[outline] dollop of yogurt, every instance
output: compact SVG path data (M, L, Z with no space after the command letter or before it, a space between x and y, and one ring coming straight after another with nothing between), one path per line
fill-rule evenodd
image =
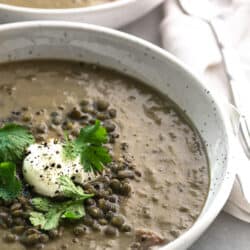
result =
M73 181L81 184L87 181L89 181L95 177L93 173L86 173L83 168L80 162L80 156L73 160L66 160L63 154L63 143L58 143L54 140L50 140L48 143L38 144L32 144L28 149L28 154L24 160L23 165L23 174L25 179L34 189L34 191L42 195L50 197L61 196L60 185L58 181L60 176L66 176L71 177Z

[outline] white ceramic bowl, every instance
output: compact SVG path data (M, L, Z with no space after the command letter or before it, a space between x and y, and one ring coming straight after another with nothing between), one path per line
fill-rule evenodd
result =
M135 20L144 15L164 1L162 0L120 0L112 2L94 6L80 8L58 9L42 9L28 8L8 5L0 3L0 23L5 23L22 21L43 20L57 20L72 21L83 22L87 23L96 24L109 27L116 28L123 26Z
M78 60L92 63L96 63L119 71L137 78L150 85L167 95L183 110L184 110L195 125L199 131L205 143L210 164L211 178L211 182L208 197L206 203L202 212L195 224L189 230L174 241L162 248L166 250L185 249L191 245L204 231L215 218L223 207L228 197L232 187L235 175L230 156L230 146L229 125L212 96L202 83L197 80L179 61L165 51L147 42L135 37L116 31L91 25L85 25L67 22L30 22L5 25L0 26L0 62L10 62L29 59L57 59Z

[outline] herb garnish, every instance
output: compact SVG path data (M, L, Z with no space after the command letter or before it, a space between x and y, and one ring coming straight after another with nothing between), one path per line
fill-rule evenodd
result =
M25 151L25 149L35 141L34 138L25 127L15 124L8 124L1 128L0 129L0 162L8 162L19 163L23 158Z
M11 200L19 196L20 192L21 192L22 186L20 180L17 179L16 174L16 166L14 163L8 162L2 162L4 163L0 163L0 198L1 198L5 200Z
M76 158L76 157L80 155L81 163L83 165L85 172L99 172L103 170L105 164L111 162L111 157L108 152L108 150L102 145L107 143L108 138L106 129L101 125L99 120L96 120L95 125L89 126L82 128L79 135L75 140L71 141L66 138L66 142L64 150L64 154L66 159L72 160Z
M72 199L64 202L53 202L46 198L36 198L32 199L32 203L35 208L38 212L30 212L30 219L31 223L35 226L39 226L42 230L50 230L58 227L60 219L79 219L85 216L85 212L83 202L86 199L93 197L93 194L85 194L83 190L80 186L76 186L70 178L66 176L63 176L59 178L60 183L61 191L65 197Z
M60 188L62 192L65 197L77 200L83 200L87 198L89 198L93 196L92 194L85 194L83 190L80 186L76 186L72 180L68 177L66 176L62 176L59 178Z

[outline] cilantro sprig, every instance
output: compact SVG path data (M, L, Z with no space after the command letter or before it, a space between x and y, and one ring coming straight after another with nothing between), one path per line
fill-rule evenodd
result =
M19 163L23 158L26 148L30 145L35 141L33 136L29 133L28 129L22 126L15 124L6 124L4 127L0 128L0 162L8 162Z
M74 183L69 177L66 176L62 176L59 178L60 188L64 196L65 197L77 200L85 200L85 199L93 197L93 195L91 194L85 194L83 190L80 186L76 186Z
M30 145L35 141L33 136L29 133L28 129L22 126L15 124L6 124L4 127L0 128L0 198L6 200L10 200L14 199L19 196L22 189L21 181L16 177L16 165L14 164L20 163L24 156L26 148Z
M0 163L0 198L4 199L5 200L11 200L19 196L20 193L22 189L22 186L20 181L16 176L16 166L14 163L10 162L2 162L4 163Z
M96 120L95 124L81 129L79 136L75 140L71 141L67 139L64 150L64 155L66 159L72 160L80 155L81 163L83 165L85 172L101 172L103 169L105 164L111 162L111 157L107 149L102 145L107 143L108 138L106 129L102 126L99 120Z
M35 226L39 226L42 230L49 230L57 228L61 219L69 219L74 220L79 219L85 216L85 211L83 201L86 199L93 197L93 194L85 194L83 190L80 186L76 186L70 178L66 176L61 176L59 180L61 191L65 197L70 198L70 200L63 202L53 202L46 198L40 198L42 197L32 199L32 203L34 207L37 211L31 212L30 215L30 219L31 223Z

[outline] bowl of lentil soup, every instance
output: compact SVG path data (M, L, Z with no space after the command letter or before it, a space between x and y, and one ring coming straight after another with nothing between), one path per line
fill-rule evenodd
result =
M53 1L47 0L34 0L30 1L20 0L15 0L11 1L5 0L0 0L0 23L6 23L22 21L43 20L53 20L74 21L95 24L114 28L118 28L127 24L135 20L144 15L159 5L164 0L57 0Z
M228 198L234 179L234 172L230 163L230 142L228 124L211 94L180 62L163 50L138 38L102 27L65 22L46 21L4 25L0 27L0 71L1 121L0 136L0 169L7 169L8 185L0 179L2 189L0 193L1 249L22 249L26 247L50 249L139 249L186 249L196 240L215 218ZM6 136L15 140L5 141Z

